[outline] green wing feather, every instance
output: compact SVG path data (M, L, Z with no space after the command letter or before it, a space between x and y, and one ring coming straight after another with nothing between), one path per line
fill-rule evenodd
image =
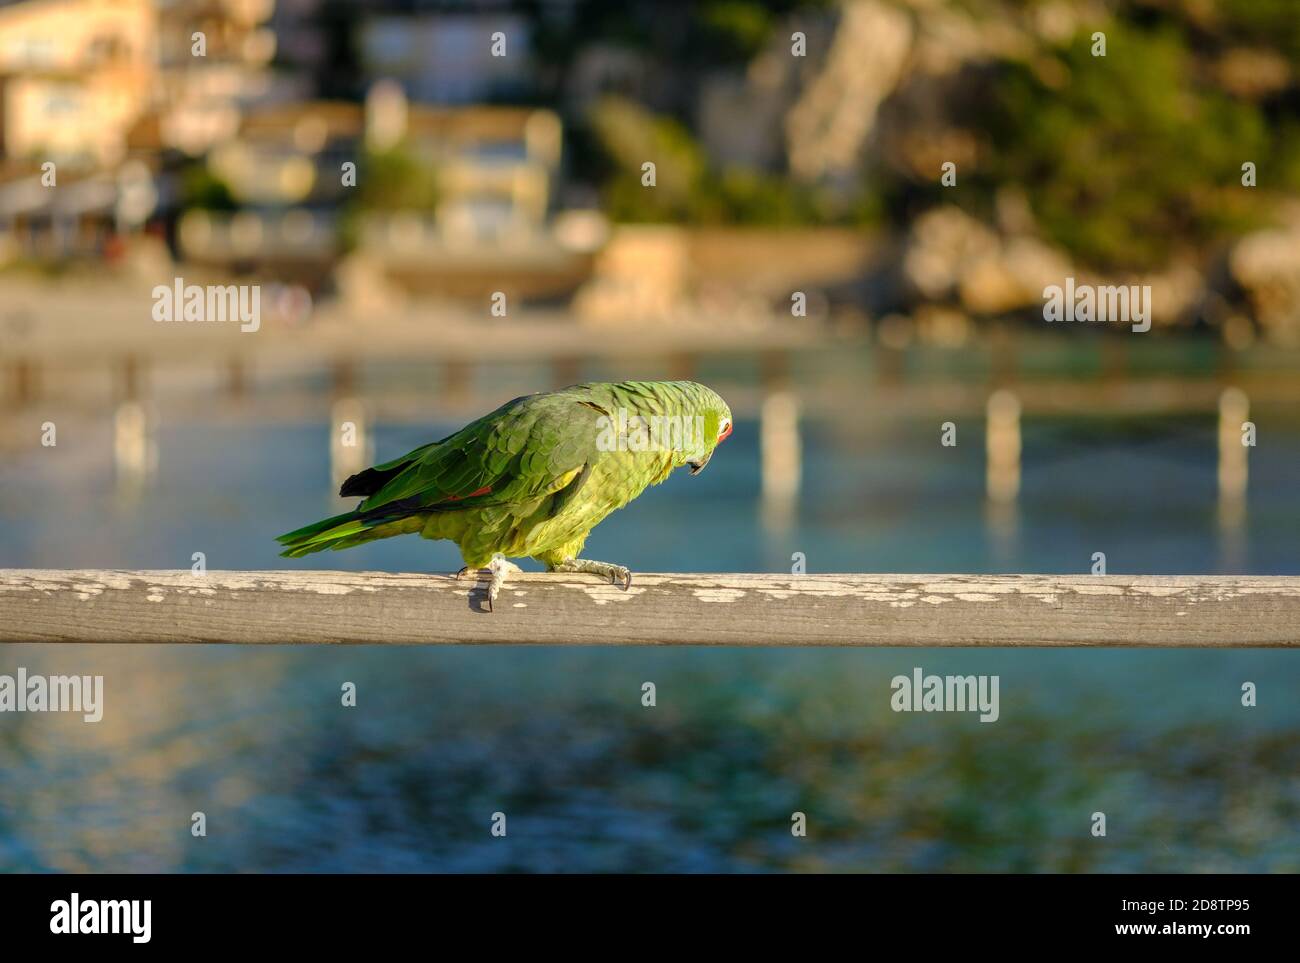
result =
M583 403L585 385L563 391L517 398L448 437L365 471L345 482L340 493L367 495L355 511L326 519L279 537L284 556L297 557L330 548L344 548L370 539L419 530L403 522L431 513L510 505L569 490L584 480L581 469L595 458L599 410Z

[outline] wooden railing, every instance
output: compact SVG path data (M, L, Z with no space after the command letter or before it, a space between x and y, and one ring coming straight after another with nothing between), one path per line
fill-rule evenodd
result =
M252 572L0 570L0 642L319 644L433 644L895 646L1082 646L1213 647L1300 646L1300 577L1177 576L637 574L628 592L588 576L527 573L510 577L491 614L483 607L485 582L443 575L297 571Z

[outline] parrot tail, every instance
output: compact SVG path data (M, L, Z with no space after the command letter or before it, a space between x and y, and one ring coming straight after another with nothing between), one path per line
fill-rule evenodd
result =
M359 511L352 511L316 522L303 528L281 535L276 539L286 548L280 553L282 557L296 558L328 549L340 549L378 539L420 530L420 519L370 515Z
M281 535L276 540L286 547L281 553L281 557L297 557L334 547L337 541L358 533L364 529L364 522L359 512L353 511L322 520L294 531Z

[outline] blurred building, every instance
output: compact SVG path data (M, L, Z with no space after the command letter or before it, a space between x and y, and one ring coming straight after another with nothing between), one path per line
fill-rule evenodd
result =
M158 16L150 0L33 0L0 9L0 152L8 159L67 162L85 166L108 165L123 159L127 129L148 109L157 87L158 65L156 58Z
M123 235L143 227L149 217L176 195L167 180L173 157L199 155L237 132L241 114L250 104L271 98L284 88L267 69L275 48L274 36L263 25L273 10L273 0L30 0L0 7L0 260L111 256L121 251Z
M187 260L223 267L245 267L299 274L307 281L327 273L339 253L338 212L348 189L343 183L343 164L358 162L363 129L363 109L357 104L312 101L267 106L249 111L242 119L236 136L214 147L207 158L207 168L229 192L239 210L227 211L196 209L185 212L179 224L179 249Z
M516 281L514 289L532 292L573 287L573 237L557 238L550 223L552 191L559 172L562 127L557 116L547 110L482 106L432 107L409 103L398 84L381 82L362 105L332 100L264 106L244 114L237 136L211 150L206 166L228 190L238 210L190 210L180 220L180 249L185 259L212 265L326 276L343 254L346 240L355 242L350 277L365 276L356 264L370 262L385 278L406 290L471 295L490 279Z
M141 146L149 146L149 129L157 147L177 148L194 155L237 129L239 106L271 95L276 84L266 68L275 50L275 35L262 26L274 8L270 0L29 0L0 9L0 152L10 158L68 161L90 166L109 166L126 156L133 127L143 124L146 133L135 135Z
M410 152L417 164L436 172L438 198L433 227L449 241L466 244L501 243L540 232L549 209L552 188L559 171L562 127L556 114L544 109L495 107L440 108L416 106L397 114L405 117L405 125L385 133ZM371 97L370 110L382 109L377 98ZM381 149L386 145L373 143L372 148Z
M603 224L585 224L571 215L552 222L553 196L560 172L562 126L557 115L545 109L488 106L436 107L403 104L394 85L379 85L368 100L370 149L377 152L393 149L404 151L416 169L432 172L436 199L431 209L392 207L365 211L360 219L356 258L361 264L382 265L383 275L406 291L476 298L498 289L526 297L550 297L570 294L589 273L591 252L603 242Z
M307 85L269 69L276 50L276 35L267 24L274 11L274 0L168 0L156 4L159 12L159 80L152 112L141 138L156 138L156 146L196 156L237 133L243 112L257 104L275 100L287 101L307 95ZM195 46L201 33L202 48Z

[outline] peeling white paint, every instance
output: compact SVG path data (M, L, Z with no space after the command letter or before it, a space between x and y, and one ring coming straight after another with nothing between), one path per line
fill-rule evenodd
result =
M1099 580L1095 582L1080 582L1069 586L1074 593L1082 595L1093 595L1116 596L1123 595L1127 590L1127 586L1103 583Z
M581 590L598 605L602 605L612 602L622 602L627 601L636 596L645 593L646 589L642 587L634 586L625 590L620 587L604 582L594 584L565 582L565 586Z
M713 603L727 603L736 601L742 598L747 594L742 590L734 589L692 589L693 595L699 601Z
M1184 587L1154 585L1130 585L1129 590L1137 594L1143 594L1154 597L1166 597L1174 595L1183 594L1188 590Z

